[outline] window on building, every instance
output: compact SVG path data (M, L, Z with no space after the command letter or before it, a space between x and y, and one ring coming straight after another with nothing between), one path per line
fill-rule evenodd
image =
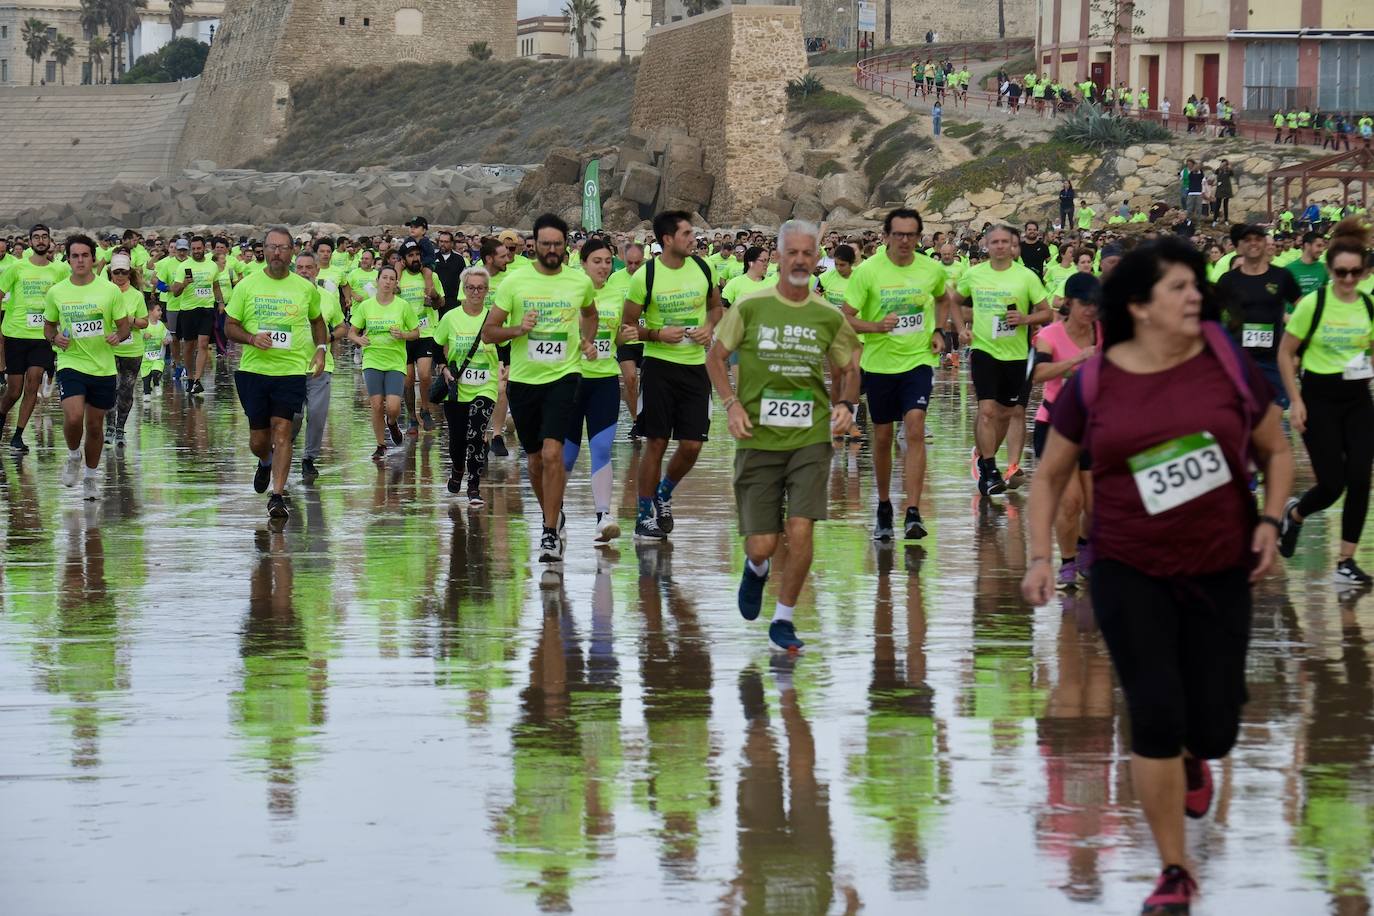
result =
M58 37L58 31L56 27L48 27L46 30L48 38L50 42L54 40Z
M397 35L411 35L418 36L422 34L423 28L423 14L419 9L411 8L401 8L396 11L394 19L395 31Z
M8 83L9 79L8 70L8 59L0 59L0 84Z
M0 25L0 39L8 39L8 25Z
M341 27L346 25L346 17L342 17L338 17L338 23Z
M1273 111L1307 103L1306 99L1299 99L1297 71L1298 61L1297 41L1253 41L1246 44L1244 74L1245 99L1244 108L1248 110Z
M92 63L88 61L82 63L82 77L81 81L83 85L88 85L93 82Z
M45 81L50 84L57 80L57 65L55 61L47 61L45 65Z
M1318 107L1325 111L1355 111L1364 112L1374 109L1374 49L1368 41L1346 40L1334 40L1320 42Z
M370 17L363 17L363 27L370 27Z

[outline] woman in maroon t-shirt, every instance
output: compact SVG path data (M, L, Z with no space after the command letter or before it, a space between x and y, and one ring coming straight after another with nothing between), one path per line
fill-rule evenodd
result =
M1272 515L1258 516L1247 484L1252 458L1262 470L1265 507L1283 506L1293 480L1293 465L1271 389L1260 370L1215 327L1203 327L1208 287L1202 254L1171 237L1141 247L1123 257L1103 286L1104 355L1080 371L1056 400L1052 429L1031 491L1031 553L1022 591L1029 602L1045 605L1053 595L1052 528L1058 503L1085 445L1091 451L1093 491L1091 595L1097 620L1131 710L1132 776L1164 866L1144 913L1185 913L1196 885L1186 869L1184 816L1202 817L1211 803L1212 781L1205 759L1224 757L1235 743L1246 692L1244 674L1251 613L1250 587L1275 561L1278 522Z

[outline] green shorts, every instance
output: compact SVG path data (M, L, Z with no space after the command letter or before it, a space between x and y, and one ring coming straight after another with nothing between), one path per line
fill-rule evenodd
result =
M785 499L788 518L826 519L828 507L828 479L833 448L828 441L785 451L736 448L733 484L737 507L739 531L742 536L783 532L783 505Z

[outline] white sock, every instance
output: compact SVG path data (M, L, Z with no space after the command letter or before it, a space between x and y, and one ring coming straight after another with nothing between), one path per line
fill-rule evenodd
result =
M770 570L771 562L769 559L765 559L762 565L756 565L752 560L746 559L748 569L757 576L766 576Z
M85 477L90 478L94 478L98 476L98 467L90 467L88 466L84 468Z
M82 453L80 449L69 449L68 454L69 460L79 459Z
M793 618L794 607L785 605L779 602L775 605L775 609L772 621L776 622L781 620L791 622Z

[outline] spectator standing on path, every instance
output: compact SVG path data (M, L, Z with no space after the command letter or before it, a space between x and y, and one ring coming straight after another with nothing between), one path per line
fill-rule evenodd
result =
M1070 180L1064 178L1059 195L1059 221L1061 228L1068 229L1072 222L1075 206L1075 192Z
M1236 176L1228 160L1223 159L1216 170L1215 205L1213 211L1214 223L1218 218L1225 223L1230 223L1230 201L1234 195Z
M1166 130L1169 126L1170 114L1172 106L1168 97L1165 97L1161 103L1162 123Z
M941 103L937 100L934 104L932 110L932 120L933 132L935 136L941 136L941 126L943 109Z

